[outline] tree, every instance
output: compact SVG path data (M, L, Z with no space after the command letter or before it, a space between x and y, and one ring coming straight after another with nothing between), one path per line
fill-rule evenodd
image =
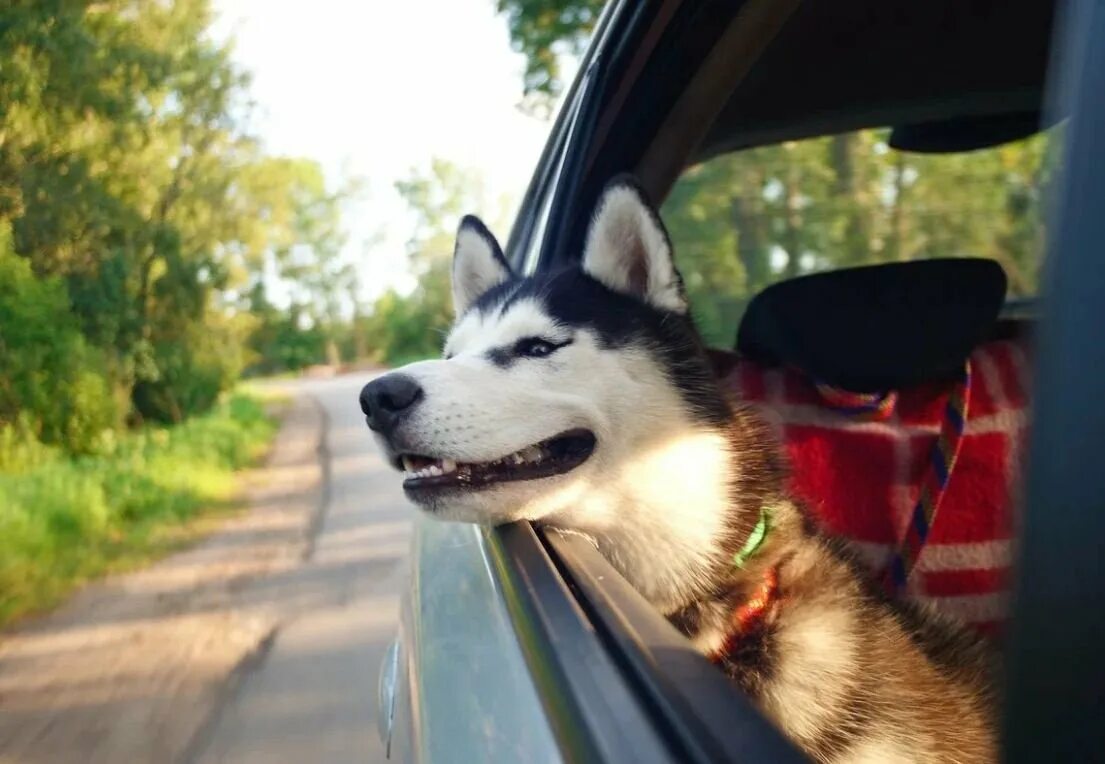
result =
M251 288L249 296L249 315L256 320L256 327L250 336L248 347L252 351L251 368L254 373L269 374L300 369L321 362L325 356L327 339L318 325L313 322L304 306L294 303L286 311L277 308L269 301L264 281L259 281Z
M213 16L210 0L172 0L138 3L127 0L51 0L7 3L0 12L0 228L11 232L10 248L49 294L97 361L121 419L175 421L210 405L236 378L246 360L245 343L257 325L241 295L271 271L296 279L298 301L312 305L315 322L327 327L337 322L339 297L351 274L339 261L341 203L349 189L329 190L318 165L304 159L268 157L244 127L249 110L248 77L233 64L231 44L216 41L206 32ZM0 337L15 333L16 328L0 325Z
M410 270L417 280L417 287L406 296L391 288L378 299L356 329L377 359L393 364L434 356L440 352L441 341L453 318L450 278L455 233L462 215L480 211L493 229L505 230L507 203L503 198L493 204L478 173L439 159L433 159L428 173L413 171L408 178L397 183L396 188L407 204L413 216L413 231L407 243L407 254Z
M87 345L72 314L64 285L59 278L39 279L32 273L29 262L13 253L10 227L0 222L0 370L0 428L18 428L25 435L53 444L61 444L78 453L88 452L94 448L103 430L112 426L115 416L112 397L103 377L102 360L97 352Z
M355 179L336 191L328 190L325 178L317 163L301 160L270 160L254 182L258 191L278 189L277 200L285 206L281 213L281 240L269 249L269 266L289 290L296 323L309 324L311 332L323 338L325 360L333 365L342 361L338 343L346 318L344 310L348 297L356 293L356 275L351 265L342 260L341 255L346 237L341 225L342 209L345 202L359 192L360 184ZM315 358L312 363L322 362L323 358Z
M525 95L549 99L559 94L563 86L560 77L560 58L565 55L580 55L591 31L593 31L606 0L576 0L570 3L559 0L496 0L496 11L506 16L511 39L515 49L525 54L526 62L523 84Z
M1052 136L1044 135L982 151L948 155L917 155L889 150L886 130L867 130L849 134L756 148L716 158L687 170L669 195L662 209L697 317L707 339L718 344L731 345L744 306L753 295L772 282L820 270L898 260L972 256L992 258L1002 264L1010 278L1011 295L1033 295L1037 288L1044 225L1042 203L1053 170L1046 150Z

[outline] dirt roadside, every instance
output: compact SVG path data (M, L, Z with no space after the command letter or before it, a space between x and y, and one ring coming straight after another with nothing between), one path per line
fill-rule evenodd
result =
M296 601L275 595L277 582L307 560L327 499L326 413L311 397L298 396L291 405L266 465L245 475L249 511L230 520L204 542L141 571L109 578L85 588L58 610L0 635L0 763L34 764L78 762L168 762L184 759L251 665L261 658L280 626L295 615Z

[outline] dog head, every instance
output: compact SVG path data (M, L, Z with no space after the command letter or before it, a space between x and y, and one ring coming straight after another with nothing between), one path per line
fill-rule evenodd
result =
M452 279L456 320L444 346L444 359L411 364L374 380L362 390L361 403L369 424L394 466L407 472L403 488L413 502L440 518L494 524L521 519L572 518L570 524L590 530L616 522L619 505L645 503L658 507L696 500L686 480L672 478L693 472L716 492L726 478L731 411L720 395L689 314L682 281L674 265L670 241L656 211L631 179L611 182L597 204L579 266L523 277L512 273L495 238L477 218L464 218L457 234Z

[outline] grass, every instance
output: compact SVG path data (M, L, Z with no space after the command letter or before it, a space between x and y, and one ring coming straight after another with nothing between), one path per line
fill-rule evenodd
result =
M69 459L41 447L24 449L22 461L9 458L0 474L0 626L20 616L55 605L80 583L105 573L137 567L197 537L205 527L202 520L232 509L236 496L235 471L255 463L264 454L276 431L276 422L261 398L241 393L229 396L212 411L171 428L151 428L125 435L105 447L103 455Z

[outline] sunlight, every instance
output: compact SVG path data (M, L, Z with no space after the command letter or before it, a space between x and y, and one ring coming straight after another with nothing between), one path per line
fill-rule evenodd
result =
M465 167L478 168L487 188L488 201L507 195L515 205L519 202L551 123L518 110L523 57L511 50L505 26L487 0L462 0L446 3L424 0L386 4L365 4L331 0L311 4L309 14L301 5L257 0L218 0L215 35L235 37L235 59L252 74L252 91L259 107L255 125L270 152L318 158L333 183L352 175L368 179L367 197L353 204L346 217L350 237L343 254L362 274L362 295L370 300L391 286L408 293L413 287L402 252L412 226L412 216L393 187L414 169L428 170L431 157L442 157ZM489 216L493 210L467 210Z

